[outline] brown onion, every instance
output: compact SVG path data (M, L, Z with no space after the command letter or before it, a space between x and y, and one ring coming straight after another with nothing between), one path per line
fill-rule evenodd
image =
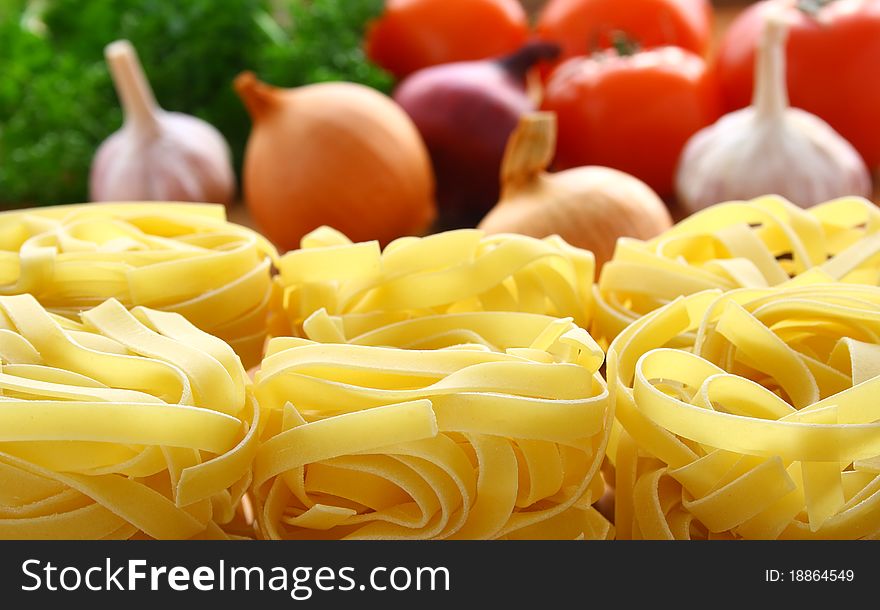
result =
M394 101L373 89L352 83L329 82L288 89L275 88L259 81L247 71L236 79L235 86L252 116L253 128L246 150L243 177L246 202L260 229L282 250L297 248L302 237L319 226L328 225L344 233L355 241L377 240L384 244L400 236L421 233L429 226L435 215L433 176L427 150L412 121Z
M596 166L579 167L556 173L546 171L555 153L556 121L554 113L536 112L522 117L507 146L501 173L502 194L497 206L480 222L479 228L489 233L516 233L541 238L557 233L570 244L590 250L595 254L597 269L612 256L617 239L623 237L650 239L671 226L671 217L662 200L641 180L617 170Z

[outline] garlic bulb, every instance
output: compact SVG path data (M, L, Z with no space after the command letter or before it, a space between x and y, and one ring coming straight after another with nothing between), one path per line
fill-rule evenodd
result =
M787 27L781 15L772 12L767 19L757 53L753 102L750 107L733 112L693 136L683 151L676 178L679 199L687 211L692 212L722 201L751 199L764 194L778 194L804 208L842 196L851 195L869 196L871 192L871 180L864 162L856 150L825 121L805 111L789 107L786 84L785 47Z
M105 54L125 115L124 125L100 146L92 163L89 192L93 201L178 201L230 203L235 193L235 178L231 163L229 147L221 134L213 126L193 116L161 109L157 104L132 45L125 39L107 45Z

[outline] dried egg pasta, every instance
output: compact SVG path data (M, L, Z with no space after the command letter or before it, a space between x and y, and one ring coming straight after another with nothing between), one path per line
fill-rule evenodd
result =
M834 200L805 210L777 196L768 196L745 202L731 202L712 206L687 218L656 238L645 242L627 238L619 240L612 260L604 265L594 291L595 312L591 331L604 347L631 322L680 296L714 288L725 290L778 286L808 271L829 281L841 281L877 285L880 275L880 209L865 199L853 197Z
M612 416L604 382L598 372L604 356L589 334L569 320L518 312L481 312L432 315L406 320L350 335L344 317L329 316L322 308L303 322L305 338L279 337L270 341L268 354L256 378L256 391L267 423L254 465L255 514L261 536L274 539L376 539L609 538L614 531L593 505L605 491L600 469Z
M542 240L516 235L485 235L479 230L455 230L422 238L406 237L393 241L381 252L377 242L353 243L337 231L323 227L302 238L302 249L287 253L281 258L277 286L273 335L301 334L303 321L320 308L340 318L346 334L351 336L401 320L422 315L476 311L518 311L573 318L576 324L585 327L589 324L594 266L593 254L571 246L556 235Z
M608 453L615 465L615 524L618 538L680 539L697 538L793 539L827 538L836 539L877 538L880 530L880 378L880 288L846 283L817 283L815 277L802 276L784 288L705 291L678 299L632 324L615 339L608 352L608 380L617 420Z
M226 538L222 525L234 520L240 500L251 482L251 464L257 448L259 411L248 379L237 355L226 343L197 329L180 315L138 307L130 311L114 299L82 313L79 322L48 313L31 295L0 296L0 539L29 539Z
M259 362L264 344L271 291L271 266L277 252L257 232L226 222L223 205L143 202L137 203L70 205L0 213L0 295L33 294L49 311L71 317L112 297L129 308L140 305L181 314L203 330L228 341L249 367Z

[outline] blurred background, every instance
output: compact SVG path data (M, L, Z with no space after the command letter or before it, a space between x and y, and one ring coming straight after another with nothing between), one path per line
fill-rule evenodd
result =
M0 0L0 208L88 201L89 168L98 145L122 124L122 112L102 53L106 43L123 37L133 42L160 104L165 108L198 116L218 128L230 145L235 170L239 172L251 122L243 106L230 83L241 70L252 69L264 81L287 87L328 80L346 80L365 84L387 93L393 89L394 77L365 58L362 39L367 24L382 12L383 0L188 0L184 2L159 0ZM716 2L721 26L739 9L740 2ZM522 0L532 20L544 3L538 0Z

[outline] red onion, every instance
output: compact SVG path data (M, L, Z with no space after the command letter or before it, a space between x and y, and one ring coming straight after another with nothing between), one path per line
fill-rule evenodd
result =
M526 74L538 61L556 58L560 50L556 45L544 42L531 42L512 55L496 59L448 63L419 70L405 79L394 92L394 98L412 118L429 148L437 180L437 199L439 208L438 229L474 226L497 201L499 196L499 173L506 143L522 115L536 109L526 90Z

